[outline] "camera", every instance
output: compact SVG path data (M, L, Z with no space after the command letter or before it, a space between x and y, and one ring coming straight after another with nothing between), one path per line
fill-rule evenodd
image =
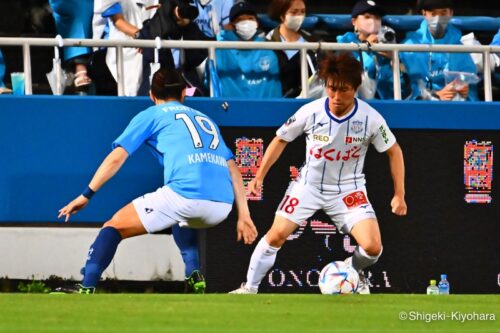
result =
M389 43L391 44L396 43L396 34L395 30L388 26L382 26L379 31L377 35L379 43Z

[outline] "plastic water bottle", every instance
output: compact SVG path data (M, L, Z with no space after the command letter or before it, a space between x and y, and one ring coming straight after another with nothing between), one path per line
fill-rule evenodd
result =
M436 285L436 280L430 280L430 284L427 288L427 294L430 295L439 295L439 289Z
M447 279L447 275L445 274L441 274L441 279L438 284L439 294L444 295L448 295L450 291L450 287L449 283Z

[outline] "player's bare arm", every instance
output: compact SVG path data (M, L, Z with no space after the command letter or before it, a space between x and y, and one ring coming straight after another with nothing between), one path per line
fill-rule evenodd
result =
M397 142L392 147L387 150L387 154L389 158L389 163L394 186L394 195L391 201L392 212L398 216L402 216L406 215L407 211L407 206L405 200L405 186L404 181L405 175L405 171L403 154L401 148Z
M261 188L264 179L270 169L278 159L280 157L288 142L277 136L276 136L269 145L264 155L261 165L258 170L255 177L248 185L248 189L250 193L254 194L258 194Z
M238 210L237 233L237 241L243 240L244 244L252 244L255 240L258 234L257 230L251 218L241 174L233 159L227 161L233 186L233 189L235 197L235 202Z
M95 192L99 190L105 183L115 175L122 166L128 157L127 151L121 147L117 147L103 161L94 175L88 187ZM79 196L59 210L58 218L65 216L65 223L69 220L70 216L76 213L87 205L89 201L89 199L82 195Z

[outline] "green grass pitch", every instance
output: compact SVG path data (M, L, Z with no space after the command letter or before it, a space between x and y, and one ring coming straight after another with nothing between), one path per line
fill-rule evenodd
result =
M500 295L453 295L445 296L423 295L343 295L337 296L274 294L244 295L211 294L201 295L161 294L107 294L85 295L15 294L0 294L0 332L107 332L212 332L216 333L231 332L287 332L361 332L365 333L374 332L483 332L487 333L500 332ZM480 314L488 314L489 319L480 320ZM470 316L463 321L460 316ZM441 319L431 320L431 315L436 317Z

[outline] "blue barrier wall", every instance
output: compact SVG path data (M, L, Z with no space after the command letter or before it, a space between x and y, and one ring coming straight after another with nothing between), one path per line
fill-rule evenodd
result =
M102 160L110 151L111 143L121 132L133 116L151 104L148 98L138 98L55 96L0 96L0 222L56 222L57 210L82 191ZM382 113L392 128L409 129L500 130L500 103L391 102L373 101L372 105ZM140 194L151 191L162 184L162 172L147 150L142 148L130 158L120 172L99 191L86 209L72 218L75 222L102 222L110 218L113 212ZM252 127L256 126L277 127L307 100L233 100L198 98L187 100L187 104L208 114L222 127Z

